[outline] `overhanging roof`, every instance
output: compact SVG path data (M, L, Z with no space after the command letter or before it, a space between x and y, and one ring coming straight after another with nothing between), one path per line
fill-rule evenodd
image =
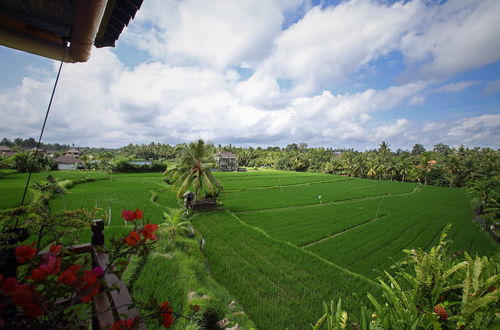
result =
M66 41L70 42L69 51L66 57L66 62L85 62L90 55L90 46L103 47L114 46L125 26L133 19L143 0L0 0L0 44L46 57L60 60L63 52L67 50Z

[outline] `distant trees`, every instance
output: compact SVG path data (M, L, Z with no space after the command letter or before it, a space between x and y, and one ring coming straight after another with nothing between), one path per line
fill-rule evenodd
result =
M426 151L426 150L422 144L415 144L412 149L412 153L413 155L417 155L421 154Z
M4 145L8 147L13 148L17 147L26 149L33 148L37 146L37 141L31 137L27 139L19 138L19 137L12 140L4 137L0 141L0 145ZM70 145L62 145L57 143L53 144L41 143L40 149L49 150L65 150L70 148Z

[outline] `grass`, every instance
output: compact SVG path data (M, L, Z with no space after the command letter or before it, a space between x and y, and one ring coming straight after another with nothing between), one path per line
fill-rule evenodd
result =
M425 187L415 195L387 197L381 207L381 212L389 214L376 222L372 222L329 240L323 241L307 248L314 253L358 273L364 274L372 278L376 277L384 269L388 269L394 262L403 256L401 250L405 248L428 247L437 242L439 234L446 224L453 223L449 236L454 241L453 246L454 250L467 251L471 254L492 255L498 251L498 247L492 244L492 240L471 221L471 210L463 190L434 187Z
M26 173L16 173L7 175L0 179L0 189L2 190L2 194L0 194L0 209L12 208L19 206L21 201L28 174ZM103 178L108 176L107 174L96 172L63 171L55 171L51 172L32 173L30 183L44 181L48 175L51 175L57 179L64 180L76 178L83 178L89 176L96 178ZM31 198L31 193L28 191L26 202Z
M376 212L380 203L380 198L367 200L355 201L348 203L339 203L319 204L303 207L287 209L276 209L247 212L238 212L237 214L244 222L257 227L265 231L271 236L278 239L290 242L298 246L302 246L319 240L337 233L367 222L384 215L384 212Z
M271 171L242 173L215 173L225 188L222 201L227 210L198 214L193 223L206 240L204 255L199 251L197 242L182 239L178 242L166 242L143 263L135 260L123 276L131 285L134 296L141 302L151 295L174 302L179 311L188 312L187 290L197 291L200 296L223 296L222 301L206 303L206 308L214 310L217 315L232 315L225 306L233 295L258 327L266 329L305 328L322 314L321 302L342 298L343 306L355 317L361 305L367 304L366 292L377 294L379 289L374 280L382 270L388 270L392 264L403 256L401 250L405 248L428 247L437 242L441 230L448 222L453 224L449 236L454 242L453 249L490 256L498 253L498 246L471 221L471 209L464 190L421 186L415 184L375 180L356 179L337 176ZM81 207L111 209L112 219L105 232L107 239L127 233L130 229L120 217L121 210L140 208L151 222L161 223L163 211L179 206L174 194L158 173L124 174L110 175L91 173L101 180L74 185L67 194L55 197L50 203L53 209ZM16 207L27 175L11 174L0 179L0 187L7 193L0 195L1 208ZM53 176L62 181L90 174L74 172L54 172ZM48 173L35 173L32 181L43 180ZM207 270L203 265L203 257L208 262ZM240 319L241 324L251 321Z
M206 254L209 261L212 276L235 296L256 323L258 328L266 329L305 328L321 315L320 302L342 297L345 305L352 309L359 309L364 295L368 291L374 292L378 290L375 284L364 277L353 274L321 259L295 246L273 239L262 232L242 223L228 211L202 214L195 218L194 224L203 234L206 240Z
M145 259L135 256L122 277L133 296L135 301L140 307L141 316L155 312L147 307L151 298L155 298L158 302L169 301L175 312L186 316L191 315L190 305L198 305L202 306L201 315L212 315L216 316L213 321L218 321L228 317L231 326L238 324L246 329L255 327L246 314L237 313L242 309L238 305L230 307L234 297L210 277L205 268L204 256L199 247L199 237L191 238L179 236L173 241L164 239L157 242L152 253ZM208 317L200 316L191 321L181 318L174 323L173 329L185 329L191 327L197 329L195 320L203 324L208 322ZM160 229L158 235L166 238L167 234L165 229ZM162 329L153 323L148 325L149 329Z
M302 183L276 187L264 186L226 192L223 203L231 211L203 214L197 217L194 223L207 240L207 254L213 276L236 296L261 329L302 328L315 321L321 311L321 302L342 298L344 307L352 314L356 315L361 305L367 304L366 292L377 294L378 289L371 281L402 257L402 248L426 248L437 242L440 232L448 222L453 224L450 236L455 242L453 248L483 255L492 255L498 252L498 247L471 220L471 209L464 190L435 187L425 187L410 183L341 178L337 181L326 182L318 177L316 182L306 179ZM227 174L220 180L231 180L231 175ZM234 174L235 180L242 180L240 174ZM258 178L250 176L249 181L257 182ZM266 184L262 178L259 183Z
M247 172L239 173L217 172L214 174L221 182L226 192L234 190L243 190L255 188L270 187L277 187L308 183L317 182L322 182L335 181L343 178L330 175L326 175L306 173L299 173L293 172L293 175L284 175L283 172L271 171L264 172Z
M285 187L276 187L254 190L249 190L234 192L229 192L224 195L223 201L225 206L233 212L255 210L278 208L293 207L297 206L319 204L321 199L323 204L335 201L340 201L388 194L392 195L396 194L411 193L415 188L417 184L409 183L404 183L394 184L393 182L369 180L357 179L346 179L340 176L338 181L323 183L313 183L297 185Z

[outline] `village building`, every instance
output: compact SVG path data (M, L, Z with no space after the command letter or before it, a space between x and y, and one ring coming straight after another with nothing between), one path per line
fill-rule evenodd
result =
M14 155L18 153L14 151L12 151L9 147L2 145L0 145L0 156L3 157L9 157Z
M227 171L238 171L237 156L231 152L221 151L223 152L218 153L215 158L218 165L220 169L220 171L226 172Z
M55 160L58 166L58 170L76 170L78 166L79 163L82 163L82 161L75 157L71 155L62 155L64 156L57 157Z
M65 152L67 153L64 154L74 156L75 158L79 158L80 157L82 153L78 149L72 148Z
M10 152L11 149L9 147L2 145L0 145L0 155L3 156L4 156L5 153Z

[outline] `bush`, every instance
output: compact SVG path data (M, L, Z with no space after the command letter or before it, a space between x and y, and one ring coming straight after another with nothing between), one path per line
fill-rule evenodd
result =
M438 245L432 248L427 252L421 249L415 250L403 250L407 254L407 258L393 267L400 269L394 276L385 271L386 280L378 279L383 289L382 301L377 300L372 294L367 295L375 311L371 316L370 329L491 329L500 327L500 322L497 316L500 293L498 289L500 282L499 265L495 260L477 256L473 258L465 252L463 258L458 258L456 254L448 254L448 247L451 242L447 240L448 225L443 232ZM320 329L324 328L329 330L345 328L347 323L347 313L341 310L341 303L339 299L337 309L333 308L333 301L329 307L325 303L325 314L314 324L313 329ZM362 307L361 329L366 329L368 321ZM357 324L351 327L358 328Z

